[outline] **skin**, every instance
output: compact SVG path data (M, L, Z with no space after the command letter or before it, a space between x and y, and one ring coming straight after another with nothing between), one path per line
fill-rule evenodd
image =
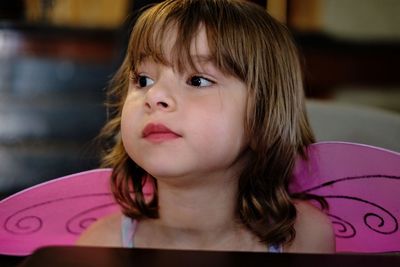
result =
M191 47L191 53L195 61L197 71L189 69L180 74L172 65L163 65L146 58L138 68L135 80L131 82L128 95L123 108L121 126L122 141L127 152L134 161L157 179L159 196L159 219L146 219L139 222L135 236L135 247L248 251L266 251L266 246L258 241L257 237L235 220L235 210L238 176L247 159L248 141L244 134L244 129L247 89L243 82L234 77L223 74L208 60L209 52L205 30L201 28ZM325 215L315 208L303 202L299 202L295 204L299 212L295 227L297 234L293 243L284 247L285 252L334 252L334 238L331 224ZM78 245L111 246L121 246L120 229L121 214L114 214L93 224L79 239ZM162 123L178 135L160 142L143 138L143 129L150 123ZM173 43L171 39L166 40L164 47L166 52L171 51Z

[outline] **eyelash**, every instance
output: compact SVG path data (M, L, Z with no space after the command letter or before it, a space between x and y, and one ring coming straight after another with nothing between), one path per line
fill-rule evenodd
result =
M208 87L214 85L216 82L210 79L200 75L193 75L189 77L186 82L189 86L200 88L201 87ZM152 80L151 78L145 75L137 74L132 74L131 73L130 78L133 82L137 88L144 88L148 86L150 85L148 85L143 85L143 87L140 83L144 80L140 80L143 79L143 78ZM194 82L195 78L197 80L195 81L202 83L201 79L202 80L204 81L208 84L202 86L200 85L195 85ZM152 84L155 82L153 80L153 83L149 84L151 85Z
M187 84L194 87L207 87L211 86L215 84L215 81L212 80L207 78L200 75L193 75L187 80ZM209 85L202 86L194 85L193 83L193 79L200 79L205 80L208 84Z
M142 78L145 78L152 79L148 77L149 76L133 73L131 73L129 77L130 80L132 81L136 88L140 89L149 86L147 85L145 86L141 86L140 83Z

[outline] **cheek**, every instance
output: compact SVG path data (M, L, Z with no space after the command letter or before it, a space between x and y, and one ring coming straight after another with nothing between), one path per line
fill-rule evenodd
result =
M121 131L122 135L131 127L131 123L130 122L132 121L131 116L132 118L132 113L128 110L130 110L128 106L125 103L122 110L121 119L121 123L120 121L121 127Z
M138 134L139 125L138 124L140 114L134 103L130 102L125 102L125 103L122 110L120 125L121 123L121 137L125 147L127 151L128 151L131 146L135 136Z
M130 128L134 126L140 116L141 108L141 97L138 95L134 93L129 93L125 101L122 109L121 120L121 127L128 128L126 127Z
M196 117L201 119L194 121L191 126L198 130L195 132L201 142L199 143L218 154L218 150L228 152L235 154L243 150L248 145L244 133L244 111L238 107L222 108L213 106L215 107L209 107L198 114Z
M127 108L126 110L125 106L122 112L120 125L121 129L121 136L123 145L127 153L130 154L130 149L128 148L132 147L132 138L130 138L132 130L132 126L130 122L131 120L128 115Z

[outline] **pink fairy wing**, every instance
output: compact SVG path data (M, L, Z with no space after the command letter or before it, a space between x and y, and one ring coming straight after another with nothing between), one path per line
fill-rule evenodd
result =
M84 229L99 218L119 210L113 198L109 188L111 169L99 169L80 173L53 180L22 191L0 202L0 254L17 255L28 255L39 247L51 245L72 245Z
M304 192L324 196L330 205L329 214L335 228L336 238L336 251L369 252L389 252L400 251L400 234L399 230L400 208L400 153L365 145L340 142L324 142L311 145L308 151L309 159L308 163L302 160L298 160L294 174L294 180L289 189L293 192Z
M329 215L335 227L337 247L337 251L377 252L400 251L400 239L398 222L400 215L400 202L399 198L400 188L400 154L369 146L347 143L328 142L311 145L309 151L310 162L298 161L295 171L295 180L291 186L293 192L307 192L325 196L330 205ZM99 218L119 210L109 190L110 169L100 169L63 177L25 190L0 202L0 254L19 255L28 255L41 246L56 245L70 245L74 243L81 232L89 225ZM145 197L152 198L152 184L147 182L144 189Z

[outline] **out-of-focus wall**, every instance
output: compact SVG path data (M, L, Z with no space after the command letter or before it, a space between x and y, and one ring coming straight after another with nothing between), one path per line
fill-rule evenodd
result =
M354 41L389 41L400 40L400 2L396 0L354 0L350 1L344 0L291 0L289 5L290 11L290 23L293 28L299 31L305 31L322 32L340 39L346 39Z
M396 0L382 0L378 1L372 0L354 0L350 1L342 0L325 0L322 6L324 15L323 26L327 32L339 38L343 38L361 41L385 41L400 41L400 2Z
M25 0L25 14L26 20L30 23L38 23L45 22L53 25L86 28L109 28L114 29L121 26L124 22L131 4L129 0L83 0L54 0L50 1L36 0Z

